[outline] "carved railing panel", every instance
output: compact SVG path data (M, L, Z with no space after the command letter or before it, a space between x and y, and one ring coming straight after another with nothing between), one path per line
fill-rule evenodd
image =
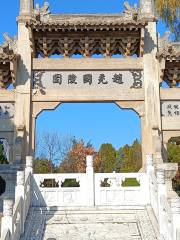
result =
M136 205L140 204L145 205L148 203L149 199L149 193L146 187L148 184L148 178L146 174L142 173L129 173L125 174L117 173L98 173L100 174L95 174L95 204L98 205ZM133 185L128 186L123 184L127 179L133 180ZM106 184L101 184L104 183Z

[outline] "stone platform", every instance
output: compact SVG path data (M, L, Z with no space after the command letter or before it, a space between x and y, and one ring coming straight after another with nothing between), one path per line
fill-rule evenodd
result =
M25 234L20 240L152 240L159 239L155 232L149 212L146 208L140 207L135 207L132 209L123 209L119 208L115 209L102 208L79 208L73 209L67 208L59 209L33 208L30 209L26 223L25 230Z

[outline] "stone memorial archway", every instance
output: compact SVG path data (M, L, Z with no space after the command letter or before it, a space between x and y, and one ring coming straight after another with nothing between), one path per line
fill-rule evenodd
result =
M157 40L153 1L149 0L141 0L140 9L131 6L126 2L124 12L120 14L107 14L75 15L51 14L48 3L41 7L39 5L33 6L33 1L21 0L20 13L18 19L18 38L12 38L5 34L5 42L0 49L0 83L1 87L0 94L0 120L6 128L0 130L1 137L7 138L12 146L12 153L9 162L24 162L25 156L34 154L34 137L35 119L40 112L46 109L53 109L61 103L66 102L113 102L123 108L132 109L138 113L141 119L142 133L143 157L145 166L145 154L152 153L156 155L157 163L161 163L167 136L176 136L180 130L179 117L179 91L178 87L179 75L179 44L170 44L165 37ZM171 88L168 89L160 88L160 83L165 80ZM94 54L100 54L103 58L93 58ZM14 90L7 89L10 84L14 84ZM71 58L75 55L81 55L82 58ZM54 54L61 58L51 58ZM115 54L121 58L114 58Z

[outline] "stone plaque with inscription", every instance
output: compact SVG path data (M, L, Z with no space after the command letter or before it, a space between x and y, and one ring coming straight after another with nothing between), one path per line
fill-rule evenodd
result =
M112 70L114 71L34 71L34 79L33 84L35 89L39 88L44 89L64 89L75 88L73 89L80 88L86 88L93 89L91 88L101 89L108 88L112 89L114 88L139 89L143 88L143 72L135 70L127 71L118 71Z
M167 117L180 117L180 101L163 101L165 102L161 102L161 112L162 116Z

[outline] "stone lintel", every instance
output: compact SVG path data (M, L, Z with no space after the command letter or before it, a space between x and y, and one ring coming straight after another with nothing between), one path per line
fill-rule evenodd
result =
M180 88L174 88L162 89L161 87L160 92L160 96L161 100L179 100L180 94Z
M121 70L136 69L140 70L143 69L143 58L137 58L125 57L127 58L119 59L115 59L111 58L107 59L96 59L92 58L80 59L52 59L48 58L42 59L38 59L34 58L33 61L33 70L92 70L90 69L97 70L106 70L104 69L113 70Z
M71 94L57 90L51 89L52 90L48 90L48 92L44 94L42 94L39 92L32 97L32 101L35 102L86 102L108 102L125 101L129 101L130 97L132 101L144 101L144 89L138 89L132 90L134 89L126 90L116 89L116 91L106 90L102 92L98 90L94 90L93 92L88 89L84 89L83 94L82 93L81 88L79 91L73 92L73 90Z
M170 130L180 130L180 117L162 117L162 130L167 130L165 131Z
M13 89L12 91L4 89L1 89L0 92L0 102L7 102L5 103L10 102L14 102L15 100L15 92Z

